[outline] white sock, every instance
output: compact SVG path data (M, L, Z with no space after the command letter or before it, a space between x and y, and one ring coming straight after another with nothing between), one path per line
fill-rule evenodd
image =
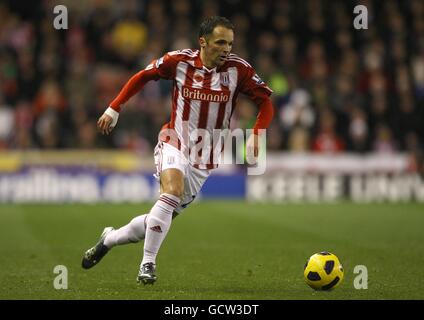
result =
M148 214L143 214L145 215L138 216L133 219L126 225L116 230L111 231L106 237L103 243L109 248L119 245L138 242L144 239L147 221L146 222Z
M144 245L144 252L143 259L141 264L149 263L150 262L155 264L157 255L160 247L168 232L172 221L172 214L175 209L180 203L180 199L174 195L163 193L150 211L147 223L146 233Z

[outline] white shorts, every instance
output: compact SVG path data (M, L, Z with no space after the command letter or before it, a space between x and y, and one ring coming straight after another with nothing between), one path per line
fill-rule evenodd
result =
M211 170L195 168L188 162L181 151L169 144L159 141L154 150L154 155L156 170L155 178L159 181L161 172L171 168L180 170L184 176L184 190L181 203L175 210L179 213L189 205L195 198L201 189L211 172Z

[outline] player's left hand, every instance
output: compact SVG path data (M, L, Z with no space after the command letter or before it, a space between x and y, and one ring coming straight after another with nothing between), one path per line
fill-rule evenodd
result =
M246 143L246 159L248 164L253 165L257 163L258 162L259 148L259 136L253 133L249 136L249 137Z

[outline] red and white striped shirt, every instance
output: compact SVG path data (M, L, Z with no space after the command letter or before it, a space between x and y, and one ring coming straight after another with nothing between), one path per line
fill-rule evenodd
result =
M241 58L234 54L230 54L227 61L221 66L209 69L202 64L199 50L185 49L168 53L153 62L130 79L118 96L111 104L112 108L119 112L121 105L144 86L148 81L163 79L173 80L172 108L171 119L163 128L160 136L160 140L170 143L179 148L183 145L190 148L185 141L189 141L188 145L198 142L198 137L194 138L190 136L190 133L199 129L204 129L212 136L213 130L229 128L231 116L235 108L237 97L240 92L245 94L259 106L260 110L254 129L264 129L268 127L273 115L273 108L269 98L272 91L259 77L252 66ZM177 136L170 139L169 132L173 132Z

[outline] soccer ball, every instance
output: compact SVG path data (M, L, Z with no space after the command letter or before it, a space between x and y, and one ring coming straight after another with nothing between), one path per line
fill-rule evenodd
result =
M343 268L337 256L330 252L322 251L324 252L317 253L311 256L307 261L304 267L304 277L307 284L311 287L316 290L330 290L335 288L342 282L344 274Z

